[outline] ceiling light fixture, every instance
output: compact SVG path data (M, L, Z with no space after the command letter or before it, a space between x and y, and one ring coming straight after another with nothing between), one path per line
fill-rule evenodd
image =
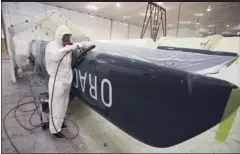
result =
M208 27L215 27L215 25L208 25Z
M183 24L191 24L193 22L189 21L181 21L178 23Z
M140 13L141 16L145 16L146 14L146 13ZM147 16L150 16L150 13L148 13L147 12Z
M123 16L124 19L129 19L131 17L127 16Z
M199 22L199 17L196 23L198 26Z
M240 30L240 24L234 27L233 26L233 30Z
M230 32L226 31L221 33L225 34L230 34Z
M208 12L212 11L211 10L211 5L209 5L207 9Z
M203 16L205 14L201 13L196 13L193 15L198 16Z
M117 2L116 5L116 7L120 8L121 6L119 2Z
M129 23L124 23L125 26L129 25L127 24Z
M90 2L93 4L102 4L106 2L104 2Z
M98 7L94 5L90 5L86 6L86 8L92 11L97 11L98 9Z
M163 3L164 2L156 2L157 5L161 6Z
M93 18L94 17L92 12L91 14L90 12L89 17Z
M229 27L231 25L227 24L226 27Z
M207 30L208 29L200 28L199 31L203 32Z

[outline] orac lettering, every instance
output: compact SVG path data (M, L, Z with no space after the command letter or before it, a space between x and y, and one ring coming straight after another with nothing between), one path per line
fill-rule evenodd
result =
M98 100L97 89L97 76L92 76L92 74L78 70L76 68L73 70L73 74L75 75L76 80L73 84L75 88L79 88L80 85L82 92L86 92L85 86L86 84L86 80L88 76L89 79L89 83L88 83L90 87L88 90L89 90L90 95L93 99ZM108 79L104 78L101 82L101 88L100 86L101 94L101 102L107 107L111 107L112 105L112 87L111 83ZM104 98L104 88L108 88L108 93L109 91L108 97L110 98ZM109 101L106 101L107 100Z

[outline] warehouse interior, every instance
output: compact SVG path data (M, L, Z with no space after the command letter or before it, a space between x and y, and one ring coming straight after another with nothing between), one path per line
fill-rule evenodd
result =
M2 2L1 29L1 45L2 91L1 114L2 118L1 145L2 153L139 153L224 153L240 153L240 112L239 108L240 66L239 58L240 50L240 2L119 2ZM209 58L209 64L218 63L217 72L207 73L212 71L205 69L194 73L209 79L202 86L219 83L222 89L219 94L224 93L225 88L232 88L226 99L220 113L220 109L208 106L200 106L202 114L198 122L210 121L204 128L195 129L199 132L171 146L164 145L165 138L151 139L159 125L168 125L168 123L180 123L174 121L175 117L171 117L172 121L161 121L161 118L152 125L138 127L138 129L154 130L152 136L142 137L142 133L149 134L143 131L136 132L124 125L122 121L115 121L114 117L98 111L86 100L76 99L69 102L68 109L66 113L68 129L67 135L72 136L77 135L72 139L55 139L48 130L43 130L38 114L29 111L35 110L34 105L18 107L24 97L25 102L38 98L39 94L47 91L42 82L48 83L26 71L30 68L28 59L30 51L35 45L33 40L49 41L53 40L57 26L65 24L73 32L73 39L76 43L89 42L96 45L94 52L105 53L111 52L116 56L120 55L124 58L130 58L131 62L127 67L137 68L137 70L122 72L122 77L127 73L131 73L140 70L144 70L146 65L139 62L151 63L158 66L160 61L172 59L160 56L157 52L176 53L172 49L181 51L185 50L197 52ZM127 83L126 78L121 79L121 75L117 78L115 73L108 77L120 80L113 82L113 107L115 99L118 95L119 102L122 100L138 105L134 100L144 100L153 95L158 95L156 91L141 97L141 94L134 91L125 98L121 99L125 93L121 89L132 89L131 84L122 86L118 83ZM137 89L153 87L156 81L154 74L152 80L146 82L144 77L142 84L139 75L137 79ZM110 64L119 62L119 66L124 64L112 58L104 60L102 57L95 66ZM227 102L234 101L234 108L232 107L231 114L225 117ZM184 126L177 126L171 131L166 131L171 135L181 129L183 135L188 129L183 130ZM229 56L226 60L222 57L213 61L208 57L207 53L218 56L222 55ZM131 120L131 116L120 114L123 109L119 106L116 110L120 117ZM136 112L142 112L142 118L147 116L146 109L139 105ZM160 147L149 144L161 140L164 146ZM173 112L186 115L180 111L184 106L178 106ZM214 112L221 114L221 117L214 119L206 115L215 115ZM194 86L195 78L190 80L187 77L188 85ZM157 70L156 66L151 66L148 73ZM134 80L136 75L131 75L128 80ZM223 100L216 99L213 104L217 104ZM37 82L41 86L28 86ZM194 110L194 105L185 107ZM103 68L102 72L106 72L108 68L98 67ZM177 90L166 88L168 92ZM197 119L193 119L192 123L198 123ZM92 88L91 81L89 73L90 87ZM100 74L96 80L104 76ZM34 96L29 100L28 95ZM171 95L177 99L178 95ZM234 95L234 99L227 98ZM151 103L150 99L144 103ZM80 85L82 76L80 72ZM115 72L125 71L120 69ZM191 65L197 65L194 61ZM194 93L194 89L188 93ZM149 140L145 143L145 137ZM146 51L143 55L142 50ZM32 80L30 84L28 79ZM100 91L98 95L102 96ZM99 51L105 49L107 51ZM212 125L211 119L214 121Z

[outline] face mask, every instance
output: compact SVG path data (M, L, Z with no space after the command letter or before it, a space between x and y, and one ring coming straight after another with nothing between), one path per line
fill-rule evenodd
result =
M73 35L69 34L65 34L62 39L62 46L65 47L67 45L72 45L71 36Z

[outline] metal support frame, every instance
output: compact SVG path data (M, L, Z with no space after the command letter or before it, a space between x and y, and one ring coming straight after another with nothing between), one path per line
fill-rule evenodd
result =
M127 37L128 40L130 36L130 24L128 24Z
M150 35L153 40L156 41L158 34L160 26L162 27L162 32L163 32L162 36L166 36L166 9L151 2L148 2L148 3L145 16L144 18L143 27L142 25L142 30L140 38L143 38L145 34L149 24L150 22ZM150 13L149 15L148 17L148 13Z
M180 18L180 14L182 2L180 2L179 6L178 15L177 26L176 37L178 37L179 23Z
M6 48L7 55L8 53L7 45L8 46L6 39L7 41L7 38L5 30L5 24L3 20L3 12L1 15L1 19L2 31L4 36Z
M214 34L217 34L216 27L215 25L214 28Z

